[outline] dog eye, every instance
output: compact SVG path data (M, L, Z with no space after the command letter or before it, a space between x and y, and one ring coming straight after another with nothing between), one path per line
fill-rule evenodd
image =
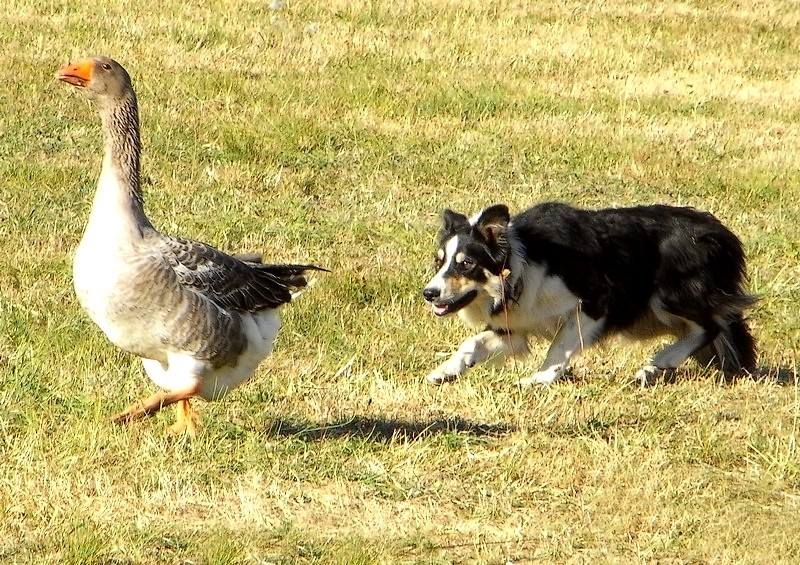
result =
M475 265L476 265L474 261L470 259L463 259L459 264L461 268L465 270L469 270L475 267Z
M433 261L434 266L436 270L440 270L444 263L444 260L439 258L440 257L435 257Z

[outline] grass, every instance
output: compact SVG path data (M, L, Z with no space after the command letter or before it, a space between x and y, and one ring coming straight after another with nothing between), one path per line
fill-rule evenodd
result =
M796 77L799 15L794 3L561 2L461 1L292 1L276 10L267 2L104 2L19 0L0 15L0 79L0 315L0 561L6 563L197 564L703 563L771 563L800 561L797 352L800 345L800 204L800 91ZM750 261L751 288L763 298L751 314L766 378L723 384L716 374L688 365L674 383L642 391L627 384L658 344L611 343L582 357L572 381L520 393L510 383L533 370L547 344L535 343L531 362L477 369L456 384L433 389L421 382L441 352L451 351L468 333L454 321L433 320L419 294L428 277L439 211L446 206L470 213L500 200L517 210L546 198L592 207L659 202L697 206L714 212L742 238ZM165 436L172 413L126 427L111 426L109 415L153 391L136 359L113 348L80 310L71 288L71 258L87 217L100 163L100 133L94 109L51 76L69 60L99 52L119 59L133 75L142 111L146 208L156 226L234 251L262 250L275 260L317 262L333 270L286 311L277 349L252 380L221 402L203 405L204 431L194 440Z

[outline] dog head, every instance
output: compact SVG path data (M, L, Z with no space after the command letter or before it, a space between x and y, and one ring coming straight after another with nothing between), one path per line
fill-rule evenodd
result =
M437 272L423 291L423 296L431 305L435 315L440 316L461 312L469 306L469 310L477 309L476 313L485 315L499 311L504 299L510 250L507 234L510 218L507 206L499 204L486 208L471 218L450 210L445 210L442 215L442 224L438 238L439 247L434 262Z

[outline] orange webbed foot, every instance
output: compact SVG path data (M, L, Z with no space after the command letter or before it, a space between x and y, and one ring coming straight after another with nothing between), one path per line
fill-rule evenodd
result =
M192 410L188 399L184 399L176 402L176 421L168 430L169 434L177 435L185 433L192 437L196 437L200 416Z

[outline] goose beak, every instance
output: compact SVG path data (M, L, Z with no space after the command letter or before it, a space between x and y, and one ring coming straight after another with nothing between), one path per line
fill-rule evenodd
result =
M63 81L74 86L85 88L91 79L94 63L93 59L85 59L77 62L69 64L61 68L55 75L55 79Z

